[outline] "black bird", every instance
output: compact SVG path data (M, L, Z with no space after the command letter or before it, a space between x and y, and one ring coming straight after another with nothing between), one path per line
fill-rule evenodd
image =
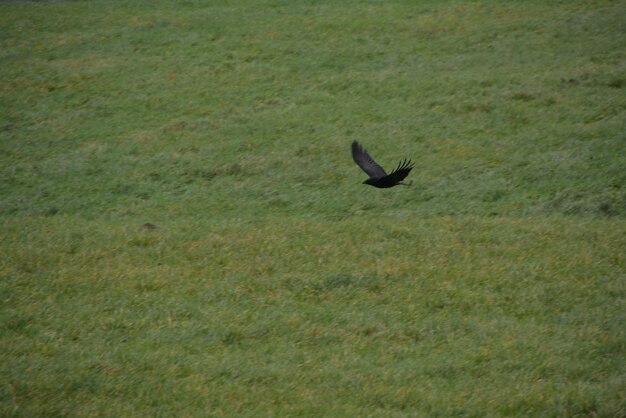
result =
M352 156L357 165L370 176L362 184L368 184L378 188L389 188L399 184L404 185L409 185L400 181L406 178L412 169L413 165L410 160L404 160L388 175L383 168L373 160L357 141L352 142Z

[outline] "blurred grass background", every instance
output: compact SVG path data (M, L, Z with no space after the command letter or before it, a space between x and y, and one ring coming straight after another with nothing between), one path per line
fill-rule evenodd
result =
M283 416L624 416L624 298L626 265L625 6L619 1L501 2L486 1L305 2L301 1L3 2L0 6L0 229L0 316L0 414L4 416ZM412 187L379 190L360 184L365 176L351 160L349 146L356 138L386 168L406 157L415 161Z

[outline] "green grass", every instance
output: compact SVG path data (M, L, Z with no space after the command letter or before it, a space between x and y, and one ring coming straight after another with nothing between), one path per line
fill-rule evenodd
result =
M422 2L230 1L2 2L0 8L0 416L419 416L620 417L626 414L625 339L626 305L626 60L626 6L620 1L434 1ZM383 166L390 168L405 156L414 160L413 186L381 190L360 184L366 177L350 159L350 141L359 140Z

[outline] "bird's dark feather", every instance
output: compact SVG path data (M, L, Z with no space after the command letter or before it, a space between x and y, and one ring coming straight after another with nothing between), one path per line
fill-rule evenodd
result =
M405 179L413 168L413 165L410 160L405 160L399 164L397 168L392 171L387 177L395 183L397 183Z
M352 155L355 162L359 167L371 177L382 177L387 175L384 169L371 158L367 151L362 148L355 140L352 144Z

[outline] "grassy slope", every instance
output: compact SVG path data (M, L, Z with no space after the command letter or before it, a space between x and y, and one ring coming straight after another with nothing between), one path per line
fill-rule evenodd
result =
M626 233L624 6L618 2L420 2L223 2L164 2L66 2L1 4L0 224L1 228L0 415L81 415L288 415L558 416L623 414L624 296ZM408 155L416 161L413 187L380 191L359 184L364 177L349 157L349 142L358 138L385 167ZM155 232L140 228L144 221L160 226Z

